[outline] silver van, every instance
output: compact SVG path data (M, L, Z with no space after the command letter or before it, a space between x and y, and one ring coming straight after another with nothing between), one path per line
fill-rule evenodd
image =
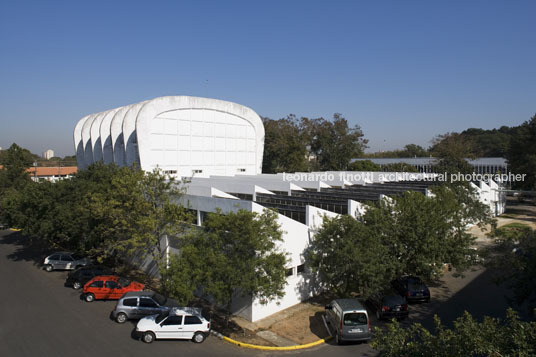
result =
M335 335L335 340L337 344L341 344L344 341L366 341L370 340L372 336L370 323L367 311L358 300L349 298L347 299L338 299L334 300L325 306L326 311L327 321Z
M172 299L167 299L158 293L151 291L137 291L135 292L127 292L119 299L112 313L112 317L119 323L123 323L130 319L140 319L146 316L159 314L167 312L174 307L178 307L178 303Z

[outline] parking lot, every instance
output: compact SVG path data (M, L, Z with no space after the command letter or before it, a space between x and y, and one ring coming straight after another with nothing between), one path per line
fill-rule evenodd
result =
M220 340L212 336L201 344L178 340L160 340L148 345L134 338L135 321L119 325L109 317L116 301L96 301L88 304L80 298L80 292L64 286L67 272L56 271L47 273L40 267L45 253L35 251L22 244L20 233L4 230L0 232L0 282L3 286L2 303L0 307L0 356L53 356L73 355L82 356L97 355L118 355L145 356L150 353L162 356L185 354L196 356L237 356L244 355L267 356L275 355L326 356L373 356L377 353L367 344L350 344L337 347L333 341L308 350L288 352L271 352L240 348ZM479 320L484 316L504 317L507 305L504 297L508 291L491 283L489 272L479 266L465 273L465 278L454 277L452 272L447 273L436 287L431 285L432 299L429 304L410 304L410 318L403 321L404 326L417 321L429 329L433 328L433 315L437 314L445 324L449 324L466 310ZM386 322L378 322L373 313L369 312L373 326L384 326Z
M149 355L168 356L186 355L191 356L260 356L283 355L320 356L372 356L376 353L366 344L352 344L344 346L335 346L330 343L307 350L288 352L271 352L240 348L211 336L202 345L185 340L160 340L150 344L146 344L132 337L136 322L118 324L109 317L115 305L115 301L96 301L89 304L80 298L80 292L64 286L67 273L56 271L48 273L41 269L41 262L44 255L20 244L20 233L4 230L0 233L0 283L3 287L2 300L0 307L0 356L7 356L111 356L145 356Z

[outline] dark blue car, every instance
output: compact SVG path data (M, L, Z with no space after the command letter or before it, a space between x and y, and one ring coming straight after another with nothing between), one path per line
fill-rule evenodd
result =
M408 302L429 302L431 297L429 289L426 285L420 278L412 276L404 276L393 281L392 284L393 288L400 294L406 298Z

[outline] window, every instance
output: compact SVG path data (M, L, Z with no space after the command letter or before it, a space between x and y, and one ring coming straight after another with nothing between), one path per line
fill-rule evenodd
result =
M158 308L158 306L152 299L148 298L140 298L140 307L154 308Z
M62 262L63 261L71 262L74 261L72 257L67 255L62 255L61 258Z
M54 255L50 256L49 260L60 260L60 256L58 255Z
M294 269L292 268L288 268L286 272L286 276L288 277L289 276L293 276L294 274Z
M186 316L185 319L184 324L187 325L201 324L202 323L200 319L198 317L194 316Z
M344 314L343 322L344 320L344 325L349 326L363 325L368 323L367 320L367 316L363 313L345 313L347 314Z
M103 281L95 281L89 285L89 287L100 288L104 287L103 286Z
M192 170L193 175L194 174L198 173L202 173L204 171L200 169L194 169L196 170Z
M237 171L240 172L246 172L246 169L244 168L238 168Z
M181 325L182 323L182 316L170 316L164 321L163 325Z
M112 281L106 281L105 284L105 288L113 289L120 288L120 286L116 283L118 282Z
M305 265L303 264L299 265L297 267L297 273L300 274L305 272Z
M123 305L126 306L136 307L137 305L137 298L128 298L123 300Z
M130 282L129 280L124 278L120 278L118 281L119 285L123 287L129 286Z

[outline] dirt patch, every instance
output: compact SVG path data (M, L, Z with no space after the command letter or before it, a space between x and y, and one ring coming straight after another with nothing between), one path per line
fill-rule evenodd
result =
M325 310L323 304L307 302L301 304L301 308L296 309L296 311L285 318L274 323L266 329L295 342L298 344L303 344L310 343L329 336L323 321L322 316Z

